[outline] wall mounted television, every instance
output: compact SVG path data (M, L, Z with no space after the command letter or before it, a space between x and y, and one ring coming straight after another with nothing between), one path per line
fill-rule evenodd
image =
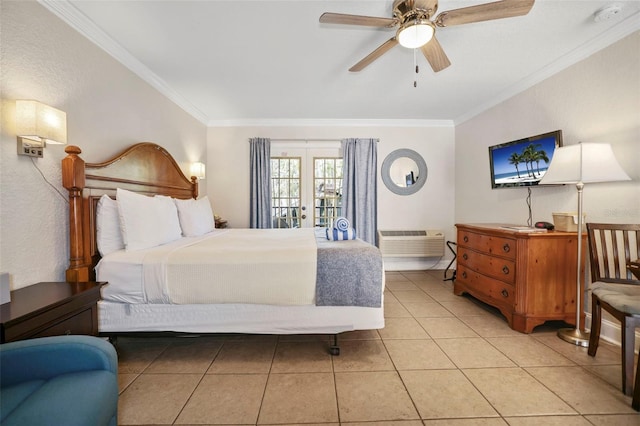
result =
M547 171L556 149L562 146L562 130L558 130L500 144L489 147L491 182L492 188L502 188L525 187L537 185Z

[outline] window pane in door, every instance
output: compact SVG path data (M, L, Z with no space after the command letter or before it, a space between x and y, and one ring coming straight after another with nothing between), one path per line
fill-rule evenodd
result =
M325 157L321 158L314 158L314 225L315 227L329 227L336 217L341 216L342 208L342 168L343 162L342 158Z
M297 157L271 157L271 164L272 194L272 219L274 228L296 228L300 225L298 219L301 202L300 195L300 176L301 158Z

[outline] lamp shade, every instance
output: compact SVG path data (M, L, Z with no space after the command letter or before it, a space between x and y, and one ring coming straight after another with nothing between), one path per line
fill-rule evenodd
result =
M435 30L432 23L427 20L416 19L405 24L400 27L397 33L397 39L400 45L407 48L417 48L422 46L429 42L433 36Z
M561 184L606 182L630 180L630 178L618 163L609 144L599 143L578 143L580 144L561 147L556 150L549 167L539 184Z
M199 179L204 179L206 174L205 171L206 171L204 163L200 162L193 162L195 163L191 163L190 169L191 175L196 177Z
M16 100L16 132L18 136L46 143L59 144L67 144L66 113L36 101L30 100Z

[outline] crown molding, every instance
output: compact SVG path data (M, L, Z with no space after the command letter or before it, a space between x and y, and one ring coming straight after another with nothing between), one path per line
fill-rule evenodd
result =
M636 12L614 27L588 41L559 59L535 72L529 76L504 90L492 99L482 104L453 120L455 126L459 125L469 120L487 110L528 89L567 68L583 60L629 35L640 30L640 12Z
M153 87L166 97L203 124L206 125L209 119L206 115L185 98L173 89L163 80L138 60L119 44L98 27L89 19L70 3L66 0L38 0L39 3L93 43L102 49Z
M559 59L509 87L490 100L451 120L385 119L252 119L212 120L127 51L66 0L36 0L43 6L93 43L102 49L204 125L211 127L309 127L313 126L352 127L454 127L463 123L586 58L640 29L640 12L631 15L619 24L585 43Z
M200 122L210 127L277 127L281 126L292 127L328 126L341 127L453 127L455 123L451 120L426 120L356 119L352 120L338 119L250 119L212 120L185 98L173 89L162 79L154 73L102 30L70 3L66 0L38 0L39 3L93 43L110 55Z
M238 120L212 120L208 122L208 127L432 127L454 127L453 120L392 119L259 119L247 120L242 119Z

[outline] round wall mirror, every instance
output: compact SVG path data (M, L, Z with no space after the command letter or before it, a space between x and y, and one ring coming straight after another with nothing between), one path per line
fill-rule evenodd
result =
M386 187L395 194L402 195L409 195L415 193L423 186L427 179L427 166L421 155L414 151L409 149L399 149L390 153L383 161L381 172L383 181Z

